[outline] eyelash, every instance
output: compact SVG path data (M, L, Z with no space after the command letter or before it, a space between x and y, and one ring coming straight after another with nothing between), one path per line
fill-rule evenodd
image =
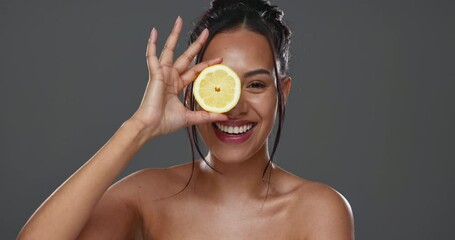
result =
M252 82L250 85L249 83L249 87L256 88L264 88L266 85L264 83L260 82Z

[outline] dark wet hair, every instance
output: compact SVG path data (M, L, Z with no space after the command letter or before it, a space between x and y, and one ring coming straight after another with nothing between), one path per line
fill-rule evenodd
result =
M283 18L284 13L277 6L271 5L269 1L261 0L213 0L210 7L195 25L191 33L189 44L195 42L198 37L206 27L209 31L209 35L204 46L196 57L196 63L201 62L207 47L215 35L219 33L232 31L240 28L244 28L264 36L270 44L275 61L274 64L278 102L278 123L274 142L270 158L263 172L263 177L271 163L279 143L285 115L285 104L282 89L282 79L287 75L291 32L289 27L284 23ZM202 159L210 166L206 160L200 147L198 133L195 125L187 128L187 130L191 144L191 149L193 160L193 170L194 168L194 147ZM195 101L192 94L192 83L186 89L184 93L185 106L192 110L195 110Z

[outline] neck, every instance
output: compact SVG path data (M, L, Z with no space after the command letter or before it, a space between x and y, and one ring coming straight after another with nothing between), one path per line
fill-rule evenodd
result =
M269 159L267 151L259 151L259 153L249 159L236 163L227 163L221 161L211 154L209 153L206 158L207 162L215 169L210 168L204 161L201 161L199 166L200 172L197 185L198 190L203 194L210 197L217 198L218 200L234 198L234 199L245 198L262 198L265 196L267 189L269 173L273 167L272 165L268 167L264 175L264 170L266 167Z

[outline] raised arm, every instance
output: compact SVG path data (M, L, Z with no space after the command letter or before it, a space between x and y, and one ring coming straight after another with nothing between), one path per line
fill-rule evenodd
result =
M178 98L178 93L187 85L194 80L198 73L207 66L220 63L222 59L215 59L189 67L191 61L204 44L208 34L207 29L202 33L197 41L193 44L174 62L174 51L183 23L179 16L176 22L159 59L156 55L157 30L152 29L147 48L147 60L149 71L149 79L143 99L138 109L132 117L124 123L106 144L88 161L59 187L35 212L19 234L18 239L76 239L83 231L83 237L89 237L98 239L109 238L108 234L119 237L133 234L135 224L140 221L134 201L134 196L130 196L127 189L128 179L124 180L108 190L111 184L144 144L152 138L175 131L183 127L198 123L225 120L227 116L200 111L193 112L185 108ZM103 221L109 221L110 225L102 224Z

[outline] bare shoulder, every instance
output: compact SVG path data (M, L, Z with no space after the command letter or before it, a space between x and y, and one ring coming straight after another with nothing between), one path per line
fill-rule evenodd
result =
M331 187L321 183L309 181L303 181L297 192L297 196L296 213L300 215L295 217L301 222L307 223L308 227L305 227L305 234L308 239L347 239L354 239L354 226L352 210L350 204L343 195Z
M80 234L78 239L93 239L93 235L99 238L114 239L127 239L140 238L143 232L142 228L143 216L143 203L150 202L150 200L158 199L174 189L178 189L179 183L183 181L187 167L180 166L166 169L146 169L138 171L122 179L114 184L107 190L98 203L92 213L86 225Z
M174 166L167 168L148 168L137 171L131 174L112 185L110 191L117 192L117 195L135 204L139 209L142 203L155 200L175 194L184 188L190 177L192 169L192 164L190 163L185 164Z
M319 216L322 213L330 215L333 217L333 215L345 215L343 216L351 215L351 209L350 205L344 196L340 193L331 187L321 183L308 181L307 183L302 185L298 192L299 198L305 205L311 206L311 210L317 211Z
M343 195L328 185L317 182L307 180L300 178L282 170L280 174L282 181L289 183L281 185L287 185L289 190L292 190L287 192L291 195L292 203L289 207L291 213L293 225L302 227L296 228L299 238L312 240L313 239L349 240L354 239L354 226L352 210L349 203Z
M351 207L346 198L334 189L324 184L318 183L312 183L302 189L301 195L302 199L306 196L311 195L311 197L307 197L307 204L312 207L308 211L308 216L302 216L302 218L306 218L311 217L311 222L313 227L311 232L309 232L309 239L354 239L354 221Z

